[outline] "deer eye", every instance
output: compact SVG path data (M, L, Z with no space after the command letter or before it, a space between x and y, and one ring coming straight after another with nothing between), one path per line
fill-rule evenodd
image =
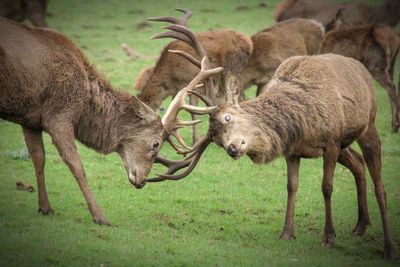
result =
M229 122L231 120L231 116L230 115L226 115L224 118L226 122Z
M157 140L154 140L153 143L153 147L152 145L153 150L157 150L159 148L160 144L161 143Z

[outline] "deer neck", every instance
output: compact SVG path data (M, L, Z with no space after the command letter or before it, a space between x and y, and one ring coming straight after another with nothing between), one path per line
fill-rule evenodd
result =
M107 154L116 150L121 137L119 133L119 128L118 123L123 113L124 108L123 95L121 92L115 91L113 89L106 81L100 78L91 79L89 92L90 92L89 98L85 105L79 118L75 132L76 138L85 145L99 152Z

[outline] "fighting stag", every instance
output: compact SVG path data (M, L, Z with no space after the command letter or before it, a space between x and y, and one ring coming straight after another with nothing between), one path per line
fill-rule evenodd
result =
M246 154L256 164L268 163L283 154L287 162L288 195L286 216L281 238L286 239L294 238L294 215L295 199L298 186L300 159L323 157L323 175L321 187L325 202L325 225L322 245L330 247L334 244L335 234L332 217L331 196L333 189L333 175L337 162L346 167L353 173L357 187L358 205L358 219L352 234L363 235L370 222L367 204L366 180L364 166L366 162L373 181L377 202L380 210L384 235L384 258L395 260L395 251L390 235L385 192L381 177L381 143L375 126L376 110L376 103L372 77L366 68L359 62L353 59L333 54L314 56L297 56L289 58L281 64L261 95L253 99L239 103L240 83L234 75L228 79L226 103L211 114L209 130L203 144L207 145L212 141L224 148L234 160ZM160 162L169 167L167 174L148 181L156 181L180 179L189 174L196 159L206 149L202 145L189 159L173 162ZM349 147L355 140L360 145L363 155ZM190 166L181 174L173 174L186 166Z
M96 70L94 66L90 65L80 50L64 36L51 30L31 28L0 17L0 118L16 123L21 125L27 147L34 166L38 186L39 212L46 214L53 212L48 199L44 176L45 154L42 136L43 131L49 134L61 157L75 178L85 198L94 222L100 224L109 224L91 192L88 186L85 173L75 143L75 138L88 147L105 154L116 152L121 156L130 182L137 188L141 188L145 185L148 174L163 142L167 140L176 148L187 147L177 132L178 128L199 122L184 122L176 119L177 112L173 107L162 120L153 110L134 96L114 89ZM188 94L204 79L221 71L221 68L209 70L208 65L203 63L203 68L182 94ZM215 110L215 108L205 108L187 105L180 107L196 114L202 114ZM181 144L174 144L172 136L176 137Z

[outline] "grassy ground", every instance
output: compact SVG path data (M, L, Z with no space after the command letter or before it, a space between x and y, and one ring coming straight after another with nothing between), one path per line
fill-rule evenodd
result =
M368 200L372 224L363 237L353 237L350 232L355 225L357 216L356 193L352 175L339 165L336 170L333 199L333 212L337 235L336 244L331 250L320 246L324 222L324 204L320 188L322 169L322 160L302 160L295 223L297 240L288 241L277 240L283 226L286 204L286 167L282 158L266 166L255 166L246 158L234 162L222 150L211 144L193 174L182 181L147 185L143 190L135 190L130 186L121 162L117 155L103 156L79 144L79 150L92 191L113 227L106 227L93 224L82 195L68 168L62 163L48 135L45 135L47 184L50 201L56 212L50 216L37 215L37 194L15 190L15 182L22 181L36 186L32 163L23 159L24 142L19 126L6 122L0 122L0 177L3 185L0 190L0 266L203 266L386 266L396 265L382 260L383 237L378 208L374 197L372 183L368 180ZM174 14L173 9L177 7L191 8L195 13L189 24L195 32L215 28L229 28L250 34L273 24L272 13L274 4L267 0L268 8L258 8L259 0L235 1L133 1L119 1L71 0L67 1L51 1L49 24L72 39L110 80L115 86L134 93L133 83L139 70L154 63L149 60L132 61L120 50L121 43L127 43L141 53L156 57L167 40L149 41L150 37L161 30L156 22L144 30L137 30L135 26L149 16ZM379 109L377 123L383 146L383 177L387 193L389 218L396 247L400 254L400 166L400 134L390 134L390 114L388 98L383 89L377 85L377 92ZM162 154L172 156L171 150L165 145Z

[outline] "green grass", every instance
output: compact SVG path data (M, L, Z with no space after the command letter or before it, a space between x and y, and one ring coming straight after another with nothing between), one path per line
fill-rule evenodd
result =
M395 264L382 260L383 236L379 213L370 179L368 179L368 200L372 224L363 237L354 237L350 234L357 220L356 190L351 173L340 166L336 167L333 198L333 213L337 236L335 248L327 249L320 246L324 223L324 206L321 190L322 160L302 160L295 221L296 240L284 241L278 239L284 220L286 204L286 166L282 158L268 165L254 166L247 157L235 162L221 149L211 144L195 171L182 181L146 185L143 190L135 190L130 185L121 161L116 154L103 156L79 144L79 149L90 187L112 226L108 227L93 224L82 195L72 175L60 159L48 135L45 135L46 157L45 169L49 198L55 214L48 216L37 214L37 194L17 191L14 182L21 181L36 186L32 163L19 156L25 146L19 125L0 121L0 177L2 184L0 191L0 266L248 266L390 266ZM132 61L122 52L121 43L127 43L141 53L156 56L168 40L150 41L150 37L160 31L160 23L154 23L146 30L138 31L134 28L148 16L174 15L173 8L186 6L195 12L189 24L195 32L215 28L230 28L250 35L273 24L272 13L274 4L267 0L268 8L257 8L259 0L237 1L144 1L50 1L49 11L54 15L49 18L49 24L72 39L115 86L132 93L134 80L141 68L152 65L153 61ZM383 177L387 194L389 219L396 248L400 252L400 134L390 134L390 108L386 92L377 84L378 112L377 124L382 141L383 159ZM162 155L174 156L170 148L164 145ZM249 10L235 11L236 6L248 6Z

